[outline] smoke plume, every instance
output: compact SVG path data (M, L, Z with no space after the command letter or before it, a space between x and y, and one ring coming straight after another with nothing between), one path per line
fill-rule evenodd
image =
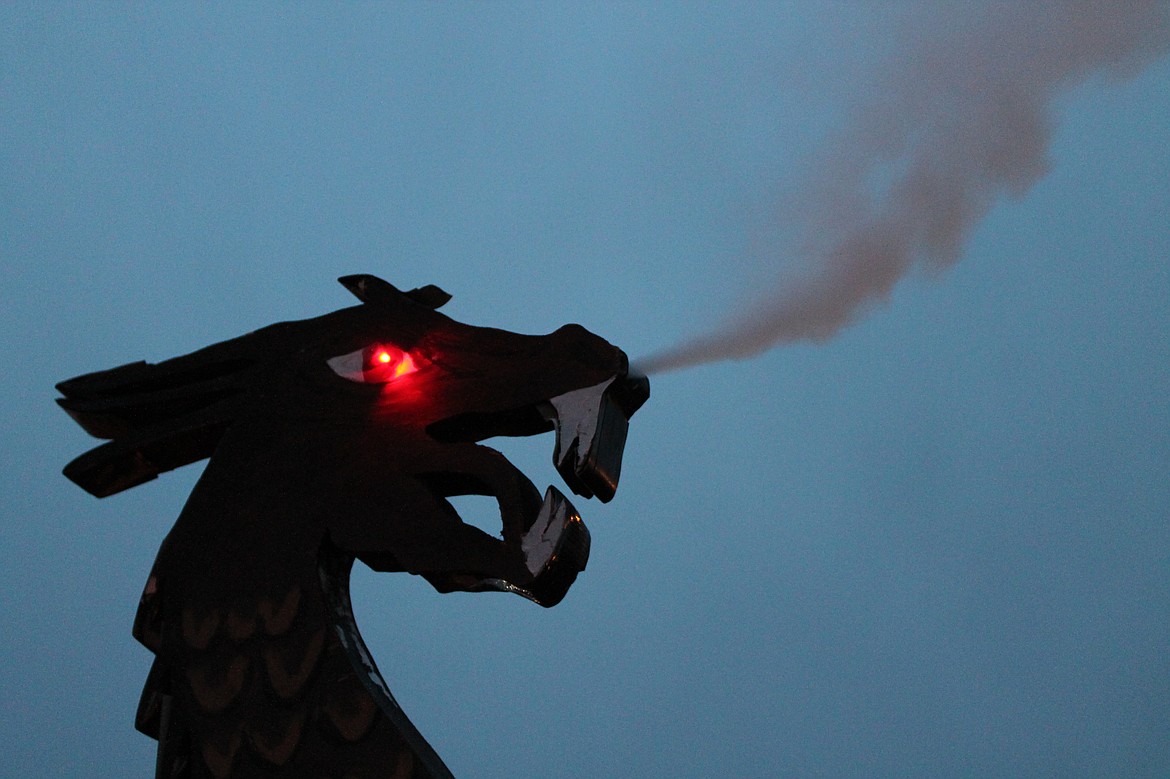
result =
M871 303L886 297L894 285L914 267L944 268L958 261L968 236L1000 196L1022 196L1045 173L1055 99L1065 91L1099 73L1119 79L1136 75L1144 65L1170 51L1170 4L1162 0L1012 0L943 13L935 3L923 4L920 23L907 32L895 58L885 63L870 100L850 111L847 130L825 146L797 202L780 210L775 219L797 236L774 260L783 275L772 294L747 306L742 314L712 332L641 361L637 367L649 374L702 363L750 357L778 344L830 338Z

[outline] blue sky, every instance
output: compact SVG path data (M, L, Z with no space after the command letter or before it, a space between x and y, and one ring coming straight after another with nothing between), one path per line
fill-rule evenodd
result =
M634 418L620 492L611 505L578 504L593 533L592 561L564 603L549 612L505 595L437 595L419 578L359 573L354 583L359 624L400 703L458 776L1165 776L1170 765L1170 63L1164 57L1122 79L1092 78L1058 97L1047 175L1021 196L998 199L952 269L914 272L836 339L654 377L652 401ZM753 248L828 136L840 131L896 49L913 4L774 3L723 8L616 5L76 5L35 3L0 8L0 220L6 465L0 479L3 565L0 721L7 736L2 775L123 777L152 771L154 744L131 728L150 656L129 637L134 608L157 548L198 475L197 466L99 502L60 477L60 468L91 443L52 402L56 380L140 359L161 360L275 321L314 316L350 303L336 276L370 271L404 287L436 282L455 296L446 311L463 321L535 333L578 321L639 357L701 332L741 308L762 274ZM548 436L502 447L539 486L556 482ZM466 515L488 520L488 504L467 501ZM943 31L956 4L935 11Z

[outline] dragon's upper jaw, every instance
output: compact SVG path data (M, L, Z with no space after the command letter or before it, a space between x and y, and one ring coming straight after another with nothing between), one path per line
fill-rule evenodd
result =
M587 498L597 497L605 503L613 498L617 487L630 417L645 403L649 396L649 382L644 376L628 374L624 369L597 383L494 412L465 412L436 421L427 426L427 434L440 442L471 442L496 437L530 436L556 430L553 463L572 492Z
M554 465L573 492L587 498L595 496L604 503L613 498L617 488L630 416L649 398L649 383L645 377L620 375L610 378L596 385L571 391L550 399L542 405L541 411L556 427Z

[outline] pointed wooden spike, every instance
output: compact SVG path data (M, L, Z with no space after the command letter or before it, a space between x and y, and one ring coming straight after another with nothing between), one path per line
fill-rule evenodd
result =
M354 274L341 277L337 280L362 302L377 304L393 304L402 300L404 296L402 292L388 282L370 274Z

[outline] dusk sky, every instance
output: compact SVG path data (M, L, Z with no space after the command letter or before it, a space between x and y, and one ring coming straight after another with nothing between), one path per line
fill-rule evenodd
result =
M153 776L155 743L132 728L151 656L129 633L151 562L203 466L192 466L100 501L63 478L60 468L95 443L53 403L56 381L138 360L161 361L278 321L312 317L353 303L337 276L371 272L405 289L434 282L455 296L443 311L463 322L539 334L576 321L641 359L713 333L758 330L753 356L653 374L651 401L633 418L619 492L611 504L575 500L593 536L591 561L563 603L550 611L502 594L438 594L421 578L354 570L357 622L399 703L457 777L1167 777L1170 768L1170 4L1161 0L988 3L838 1L746 4L3 4L0 8L0 241L5 465L1 475L0 724L6 736L0 775L15 777ZM546 435L498 445L540 487L560 483ZM491 527L492 503L466 498L464 516Z

